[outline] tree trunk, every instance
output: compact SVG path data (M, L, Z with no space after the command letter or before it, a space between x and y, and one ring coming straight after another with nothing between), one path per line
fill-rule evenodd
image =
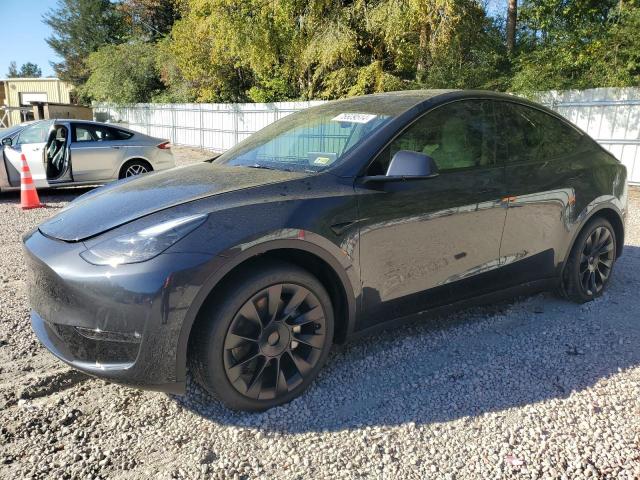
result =
M419 46L417 66L417 77L420 81L426 69L427 65L426 66L429 50L429 45L431 29L429 24L426 21L422 23L419 34Z
M506 37L507 35L506 42L507 50L510 55L514 52L516 44L516 33L517 11L517 0L508 0L507 28Z

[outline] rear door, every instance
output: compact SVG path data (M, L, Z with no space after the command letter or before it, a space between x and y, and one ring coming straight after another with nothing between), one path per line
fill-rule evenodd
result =
M48 133L53 121L41 121L33 124L24 129L17 137L12 146L8 146L4 149L5 165L9 179L9 183L13 186L20 186L21 156L23 153L27 160L32 177L37 188L48 187L46 172L46 165L44 159L44 150Z
M72 122L72 133L71 156L75 181L79 182L96 181L102 181L112 179L117 172L123 158L122 140L117 133L117 129L103 125L87 123Z
M539 109L511 102L500 102L501 122L499 148L506 164L506 172L508 207L504 233L501 248L501 255L509 283L516 284L534 280L553 277L556 273L555 266L563 260L564 251L570 240L569 221L576 200L574 186L584 172L582 158L589 142L584 140L583 134L566 123Z

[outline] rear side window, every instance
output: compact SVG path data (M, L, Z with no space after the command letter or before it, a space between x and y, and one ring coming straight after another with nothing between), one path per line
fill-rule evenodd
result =
M131 132L114 128L109 129L112 130L114 135L118 139L122 140L126 140L132 137L134 134Z
M538 109L512 103L502 102L500 106L501 126L498 137L498 149L499 155L505 163L516 163L553 160L576 153L584 149L584 137L580 132L558 119Z
M127 131L112 127L90 124L74 124L75 138L75 142L98 141L105 141L126 140L132 137L133 133Z

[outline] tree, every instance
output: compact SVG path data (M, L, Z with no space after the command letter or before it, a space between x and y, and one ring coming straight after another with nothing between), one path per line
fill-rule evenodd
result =
M513 55L515 49L516 43L516 36L517 14L517 0L508 0L507 24L506 29L506 44L509 55Z
M52 29L53 33L46 41L57 54L62 58L61 62L53 63L53 67L58 77L77 86L83 84L89 76L86 61L89 55L102 46L110 44L118 43L125 38L125 25L122 14L117 5L108 0L58 0L56 7L48 11L43 17L43 21Z
M163 90L156 64L156 57L155 44L140 42L133 42L116 45L106 45L89 55L87 66L90 73L88 80L80 89L80 93L85 97L96 101L122 103L149 102L156 95Z
M138 39L144 39L150 41L156 41L168 34L170 32L173 25L181 16L184 0L125 0L120 4L120 9L127 22L131 24L131 31L130 35Z
M640 25L640 2L633 0L622 2L618 0L575 0L571 1L549 0L528 0L522 4L520 20L524 31L521 52L516 61L516 67L511 86L516 91L534 91L557 89L608 87L640 85L640 37L637 32Z
M20 76L19 73L16 62L15 61L11 61L8 68L7 78L16 78Z
M365 0L338 2L327 0L282 0L266 2L262 0L189 0L183 18L176 22L169 37L162 44L162 59L171 75L163 75L173 89L182 83L200 101L273 101L297 98L333 98L421 86L481 87L496 75L503 48L500 35L477 0Z
M30 62L23 64L19 70L15 61L11 61L8 68L7 78L40 78L42 74L41 70L37 64Z
M28 63L23 64L20 70L20 77L27 78L39 78L42 76L42 72L40 68L37 64L30 62L26 62Z

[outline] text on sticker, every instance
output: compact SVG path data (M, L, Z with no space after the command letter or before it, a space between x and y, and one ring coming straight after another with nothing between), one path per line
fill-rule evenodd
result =
M342 122L363 123L367 123L378 116L373 114L353 113L342 113L332 119L334 121Z

